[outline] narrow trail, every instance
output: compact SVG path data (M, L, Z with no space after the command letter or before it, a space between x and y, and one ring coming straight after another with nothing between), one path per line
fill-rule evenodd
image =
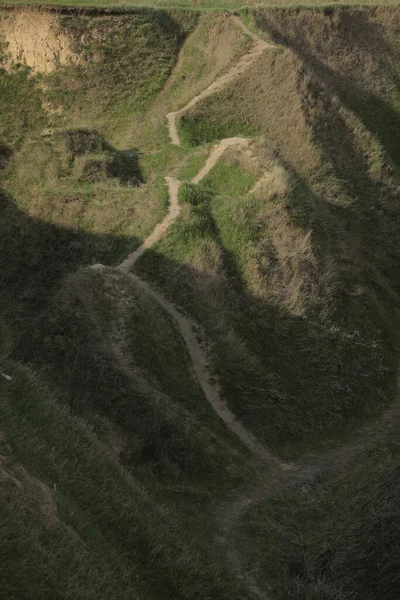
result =
M200 171L194 176L191 182L195 184L199 183L211 170L216 164L219 160L224 152L230 147L234 146L243 147L248 146L252 140L248 139L239 137L233 137L231 138L226 138L214 146L213 146L209 155L204 165Z
M249 507L265 498L276 494L282 487L284 481L295 478L298 470L294 465L285 465L257 440L255 436L236 418L223 399L220 386L212 369L206 345L199 340L204 339L198 325L145 281L130 271L143 254L165 236L168 230L178 217L180 212L179 197L180 180L168 175L165 179L168 188L169 200L168 213L164 219L135 251L128 256L117 268L133 280L137 286L156 301L174 320L181 334L190 356L194 374L207 400L217 415L266 468L264 474L252 490L246 490L224 505L224 517L218 519L220 534L216 538L223 547L227 563L236 577L245 583L252 597L264 600L272 598L260 589L252 573L243 566L237 541L237 528L243 514ZM239 17L232 16L233 21L253 40L252 48L236 64L179 110L166 115L170 140L173 145L179 146L181 142L176 122L182 114L209 96L221 90L232 82L254 63L266 49L273 49L274 45L266 42L248 30ZM231 137L223 140L211 148L210 153L204 165L192 179L192 183L197 184L208 174L228 148L233 147L244 148L250 144L250 139ZM182 52L172 75L172 81L177 77L182 61ZM103 268L101 264L93 268ZM172 86L170 81L165 88Z
M167 176L165 179L168 189L169 199L169 206L167 215L162 222L157 225L153 231L138 248L125 259L118 267L119 270L127 274L144 252L153 246L165 235L169 228L176 220L179 215L180 211L179 203L178 199L179 189L181 182L173 177Z
M238 495L233 500L222 504L217 513L216 518L218 525L218 534L215 540L226 558L226 560L231 572L235 574L239 581L243 582L254 598L258 600L270 600L270 596L265 594L271 592L269 588L267 593L261 589L257 582L252 570L243 565L242 554L238 532L239 526L244 515L253 505L277 494L282 488L281 482L278 480L268 481L260 484L252 489Z
M280 463L258 441L236 418L223 400L216 376L212 373L209 359L205 347L200 344L195 332L199 331L199 327L186 317L172 304L161 295L153 290L149 284L130 272L137 261L143 254L160 240L179 216L180 209L178 196L181 181L168 175L165 179L168 188L169 200L168 213L164 219L135 251L128 256L117 268L135 280L136 284L140 287L171 315L178 326L189 352L194 372L203 391L205 396L217 414L231 431L261 460L277 467ZM255 34L249 31L238 16L231 17L237 26L247 35L251 37L253 43L250 51L241 57L238 62L225 73L178 111L167 114L167 120L170 139L172 144L180 146L180 139L177 127L177 121L178 117L201 101L224 88L254 63L266 49L271 49L275 46L262 40ZM233 146L244 147L251 143L249 139L235 137L224 139L212 148L208 158L202 168L192 179L192 183L199 183L210 171L216 164L226 149ZM171 77L175 78L182 62L182 52Z
M275 467L279 466L279 462L258 441L235 416L222 399L221 390L216 377L212 372L206 348L199 341L199 326L186 316L158 292L154 291L149 284L130 271L140 257L165 235L170 226L175 222L180 212L180 207L178 197L181 182L173 177L167 176L165 180L168 187L170 203L168 213L162 223L158 224L150 235L137 250L127 257L117 268L134 280L137 286L150 296L173 318L179 329L189 353L194 373L206 398L216 413L224 422L227 427L263 462ZM192 179L192 183L199 183L212 169L227 149L234 146L245 147L251 142L247 139L238 137L224 139L213 147L203 167Z
M210 367L210 362L205 349L198 339L198 326L190 319L179 311L176 307L157 292L146 282L130 272L129 277L133 279L137 286L156 301L174 320L178 326L189 353L195 375L202 389L204 394L216 413L224 422L228 429L230 429L255 456L272 467L279 467L279 461L268 451L258 441L238 420L222 399L219 385Z
M270 585L264 580L258 585L256 573L258 565L246 564L243 558L243 540L240 533L240 528L245 514L255 505L268 499L275 498L291 489L311 485L323 471L323 464L290 465L277 461L279 469L271 469L266 473L261 472L258 480L254 481L252 488L241 491L218 507L215 516L218 532L215 538L216 543L224 554L228 566L238 579L244 583L254 599L261 600L273 600L275 596Z
M167 215L161 223L157 224L153 231L136 250L127 257L117 268L123 272L128 273L137 261L144 253L164 237L170 227L176 220L180 213L180 207L178 198L181 181L172 176L168 176L164 178L168 188L169 203ZM233 137L224 139L213 147L204 165L201 169L193 178L191 182L197 184L211 171L226 150L233 146L243 147L248 146L251 140L239 137Z

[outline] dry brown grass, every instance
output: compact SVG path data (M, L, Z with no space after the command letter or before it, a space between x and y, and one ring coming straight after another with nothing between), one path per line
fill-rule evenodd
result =
M305 67L317 72L327 81L331 79L349 88L356 87L383 95L393 92L393 80L397 73L400 53L400 45L398 33L400 25L400 15L397 8L379 7L368 9L354 7L347 10L326 9L313 11L297 9L275 10L262 9L255 12L255 22L278 42L291 48L305 62Z
M262 17L283 21L295 36L298 13L303 46L291 44L263 54L256 63L216 97L209 97L186 115L182 128L195 143L242 134L241 125L251 126L264 141L263 160L270 159L271 185L262 193L243 198L224 192L224 184L209 192L205 182L196 198L188 196L182 223L160 247L162 265L155 253L139 266L145 276L156 278L169 294L208 325L208 333L214 342L214 355L229 400L240 417L269 441L276 435L286 445L291 434L294 444L309 438L311 429L327 429L341 436L344 422L347 430L392 399L396 353L394 349L399 310L397 291L399 287L395 264L399 260L396 192L398 180L387 151L384 133L372 118L385 101L386 86L369 119L352 104L347 104L327 65L317 69L307 57L309 39L304 32L308 26L310 39L327 40L326 55L332 46L349 50L335 53L335 80L347 81L350 93L351 52L357 56L354 74L378 72L387 55L386 45L379 56L374 36L385 36L383 20L375 22L379 11L340 11L339 22L353 24L336 29L334 12L292 11L289 18L277 11L259 10L257 24L262 27ZM237 359L242 349L263 368L241 369L248 361ZM350 36L351 27L355 27L359 15L365 35ZM387 38L392 40L394 28L392 14L388 9ZM226 332L233 331L237 344L236 359ZM382 77L391 78L392 88L398 80L388 65ZM363 47L371 35L373 51ZM362 373L368 373L369 383L365 388ZM266 24L265 33L274 34ZM249 160L245 168L253 169Z
M155 136L159 136L159 130L165 128L165 115L169 112L180 108L210 84L245 52L249 45L249 40L236 26L228 14L211 14L203 13L200 18L198 25L182 47L179 62L179 71L174 75L172 84L167 84L149 108L142 122L131 122L129 137L124 137L124 144L130 144L129 140L136 144L143 144L146 148L155 142Z

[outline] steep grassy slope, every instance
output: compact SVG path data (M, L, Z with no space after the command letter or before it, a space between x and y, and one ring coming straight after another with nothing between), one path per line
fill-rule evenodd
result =
M240 591L220 566L212 562L181 526L171 500L168 507L162 504L159 494L155 497L128 473L122 469L113 448L101 446L87 425L73 417L49 396L35 381L32 375L11 363L5 365L13 377L12 383L0 381L0 407L2 428L0 473L1 549L0 575L3 593L10 599L31 598L144 598L242 598Z
M135 286L131 279L111 269L102 271L81 268L98 262L111 263L138 245L166 210L162 176L181 161L183 152L169 152L160 107L178 108L182 97L190 97L191 89L207 83L230 63L232 46L245 49L249 42L224 16L205 16L179 60L188 73L195 52L204 54L198 80L192 75L166 81L186 34L197 25L197 14L140 11L132 15L87 17L28 11L24 31L17 27L20 58L32 65L16 65L9 56L14 47L2 32L3 69L0 74L1 96L1 183L0 368L12 376L11 382L0 374L1 466L1 585L8 598L143 598L245 598L246 592L220 562L214 540L218 526L214 520L215 503L255 477L255 467L248 452L215 416L194 378L186 348L171 318ZM26 53L30 21L47 31L46 53ZM56 60L60 31L68 37L70 54L65 65ZM216 27L227 50L222 54L213 37ZM146 157L132 144L135 135L150 153ZM14 12L0 18L13 21ZM49 69L38 73L39 64Z
M315 461L316 482L269 494L263 502L258 492L236 538L237 548L248 549L243 561L262 597L274 592L279 598L357 599L397 598L399 535L396 510L398 494L397 386L399 313L398 152L398 11L261 11L247 13L262 33L281 45L217 98L210 97L180 121L184 138L188 144L208 143L223 136L262 134L262 175L250 194L248 179L255 171L238 156L229 162L225 175L221 164L201 186L182 189L182 218L169 238L139 266L207 327L214 344L214 358L228 398L236 413L260 436L283 452L308 449L333 435L343 438L361 420L378 414L391 402L395 406L340 451ZM190 164L181 176L192 175Z
M32 310L46 303L61 275L81 264L116 259L126 249L139 244L142 237L148 233L162 215L163 205L159 195L161 177L154 169L143 172L138 148L118 145L130 123L125 117L139 120L144 108L163 86L172 68L187 30L196 24L196 15L191 13L185 23L185 12L175 21L169 13L138 11L135 15L117 17L100 15L90 18L84 15L74 18L51 11L3 11L0 16L1 43L4 68L0 74L1 142L3 161L0 184L4 191L1 202L2 220L3 285L8 285L9 298L3 297L1 302L13 301L5 315L19 330L25 325L24 318L30 318ZM65 39L69 40L69 54L64 65L57 63L61 43L65 45ZM35 42L35 31L45 32L44 38ZM44 73L36 70L43 67L49 70Z
M204 323L214 343L214 358L230 404L253 431L282 452L304 450L333 436L341 436L363 419L376 415L394 398L398 350L399 305L397 199L396 139L387 144L388 129L381 111L376 111L377 97L382 107L390 106L395 124L398 13L389 9L380 11L299 12L255 11L255 23L280 44L275 51L266 52L258 62L218 96L211 96L181 118L181 128L187 143L208 143L222 136L259 134L264 140L265 179L256 194L247 195L226 190L230 176L209 196L185 199L185 215L171 237L138 265L142 273L158 281L178 302ZM345 81L358 81L358 98L364 103L358 114L352 83L345 87ZM365 114L376 115L374 123L367 120ZM322 64L325 55L335 66ZM298 39L298 52L289 40ZM357 36L351 33L355 29L364 31Z
M15 353L22 359L29 360L57 390L59 399L63 400L79 415L101 432L107 435L107 424L111 422L121 434L121 458L128 466L151 470L170 478L193 474L211 478L221 476L221 465L214 463L215 456L232 453L231 459L223 466L235 470L235 461L239 469L240 460L234 449L229 448L228 437L224 442L225 430L213 416L190 372L190 364L181 339L169 317L146 296L137 289L131 280L111 270L103 272L84 270L68 278L54 299L52 307L42 315Z
M63 274L75 270L78 265L100 262L113 263L137 246L160 219L165 209L163 177L181 156L168 148L164 124L164 114L201 86L209 83L215 75L229 63L234 45L239 53L247 42L223 14L217 18L204 15L193 39L181 56L183 73L178 81L172 80L168 89L157 96L171 71L185 37L196 25L197 13L140 10L128 15L78 15L29 10L1 12L3 63L7 68L0 73L0 130L2 169L0 174L2 222L1 250L6 267L2 272L2 285L8 285L9 294L1 297L4 319L21 331L33 313L46 304ZM60 66L57 62L61 34L69 41L69 63ZM199 83L193 75L185 77L184 72L190 72L194 51L198 57L203 46L202 68L198 70ZM220 43L227 48L222 53L213 38L216 30ZM43 74L34 70L42 64L51 70ZM35 41L36 31L46 32L43 40ZM17 57L29 65L16 64Z
M165 114L179 109L252 50L253 40L228 13L140 9L127 12L22 10L0 11L2 68L0 75L0 452L0 581L8 598L134 598L246 600L269 597L332 600L397 598L398 529L396 507L399 296L399 142L396 130L398 120L399 10L350 8L330 10L245 10L242 17L252 29L276 45L238 71L236 78L180 117L181 147L168 141ZM264 445L254 457L212 409L201 388L186 343L168 300L194 319L192 336L201 349L209 386L228 402L234 427L247 427ZM165 307L126 272L94 263L114 265L139 245L166 211L165 175L180 177L180 216L159 244L144 254L133 270L167 298ZM252 139L229 147L200 184L192 182L217 139L239 135ZM268 455L268 449L300 465L281 463Z

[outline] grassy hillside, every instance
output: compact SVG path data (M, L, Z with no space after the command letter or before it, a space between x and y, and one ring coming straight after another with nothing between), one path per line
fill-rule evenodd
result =
M229 402L241 419L259 436L281 452L294 454L347 433L361 421L379 413L394 398L398 352L399 306L397 200L396 133L391 136L376 105L389 106L396 116L397 10L343 11L338 13L269 11L261 9L249 14L258 28L279 44L222 92L203 101L181 118L181 131L187 144L200 144L235 135L261 137L264 166L259 170L260 186L253 195L239 185L230 188L232 173L221 174L219 189L205 181L192 194L183 196L184 215L170 237L143 258L138 270L155 281L206 326L213 343L213 355ZM363 42L368 34L371 44L365 52ZM350 82L357 80L359 89L355 91ZM356 27L360 37L352 35Z
M18 9L0 11L0 583L8 598L137 598L187 600L251 600L265 598L332 600L395 600L399 595L397 571L399 540L396 511L398 458L397 419L400 306L398 201L400 160L399 117L400 11L394 7L248 8L241 10L242 22L270 45L260 46L227 10L209 11L207 2L187 8L133 8L128 10ZM168 211L166 176L178 178L180 215L163 236L133 267L133 273L152 286L153 294L117 265L147 237ZM181 146L171 145L166 124L166 113L179 111L206 87L220 81L217 90L178 117ZM248 139L229 146L200 183L192 183L218 140L235 136Z
M181 158L181 153L170 150L164 126L165 113L206 85L239 53L246 49L246 39L229 21L226 16L203 16L183 55L182 73L158 95L176 61L185 36L195 28L198 18L195 12L139 10L129 15L69 16L46 12L13 13L5 12L0 15L0 26L5 27L2 44L4 64L10 66L0 72L0 149L2 158L0 184L3 189L1 203L3 229L1 247L7 267L2 273L3 285L9 285L9 295L1 298L6 320L17 321L14 325L20 330L32 313L45 303L55 290L61 275L75 270L78 265L104 262L113 264L139 245L164 214L166 200L163 178ZM55 61L50 72L42 73L27 65L13 63L7 43L19 38L21 47L32 44L37 30L49 32L42 41L49 54L36 53L44 64L58 56L60 35L67 35L73 63L60 67ZM27 53L21 58L35 65L35 55ZM197 61L196 72L192 67L195 56Z
M375 600L383 597L393 600L399 596L398 563L399 546L398 505L398 470L399 466L398 405L388 412L382 422L369 429L363 430L355 442L338 455L332 466L324 472L315 485L298 487L287 494L254 505L243 519L241 527L242 545L248 549L247 562L252 565L262 556L258 572L259 581L272 582L278 597L300 600L361 599Z
M147 488L121 467L113 448L102 446L88 425L74 417L57 403L35 380L32 374L11 363L3 365L13 377L12 383L0 380L0 405L2 429L0 474L1 548L0 576L4 593L9 599L30 598L112 598L243 598L239 587L201 547L199 540L193 542L170 501L167 506L163 504L159 493L153 495L148 481ZM197 497L202 498L200 489Z
M0 15L3 61L6 67L0 74L1 99L0 104L1 121L0 134L4 170L0 173L2 223L3 285L8 285L9 294L1 300L9 305L5 310L5 318L21 330L34 311L47 302L63 274L75 270L78 265L102 261L113 262L133 247L154 227L165 209L159 194L162 178L154 168L142 164L138 147L124 145L124 135L129 126L126 114L133 120L140 120L143 108L161 89L168 77L188 29L195 26L196 16L193 12L186 18L184 13L174 21L171 15L161 11L153 16L149 11L138 11L135 15L116 17L100 15L96 18L60 16L46 12L20 13L5 12ZM69 39L72 63L61 67L50 62L51 71L44 73L35 70L35 53L21 56L28 64L17 64L11 60L15 35L21 46L31 44L32 24L47 35L41 43L50 51L42 56L39 42L36 54L46 66L46 59L57 57L60 44Z
M1 96L1 219L0 368L13 377L11 382L0 375L1 447L1 585L9 599L29 598L245 598L246 590L219 560L214 540L218 526L215 522L215 504L255 477L255 467L248 452L215 416L194 378L186 349L172 319L127 278L111 268L99 272L83 267L99 262L112 264L138 245L164 213L167 204L162 177L181 162L184 152L170 152L164 129L164 114L224 70L236 52L247 49L248 41L224 16L198 18L197 13L139 11L128 16L64 16L30 12L23 29L10 27L5 31L18 32L23 48L31 34L30 19L44 31L57 31L57 37L46 34L50 54L21 55L27 65L12 62L13 38L2 32L3 69L0 74ZM52 61L61 35L68 36L71 63L63 65ZM167 81L186 35L196 29L181 58L184 76ZM191 71L195 53L204 55L196 77ZM217 29L226 49L223 54L213 38ZM1 23L13 21L14 15L6 14Z

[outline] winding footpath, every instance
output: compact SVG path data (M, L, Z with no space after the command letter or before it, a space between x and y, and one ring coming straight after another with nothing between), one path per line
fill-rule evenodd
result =
M205 396L218 416L223 420L225 424L258 458L272 466L278 466L278 462L238 420L222 399L220 388L216 376L212 371L206 348L199 341L199 326L186 316L158 292L154 291L148 283L130 271L146 250L150 248L165 235L169 228L176 220L180 212L180 208L178 196L181 182L176 178L168 176L165 179L169 193L169 205L168 214L162 222L158 224L148 238L116 268L129 276L135 281L136 285L155 300L174 320L178 327L189 353L194 373ZM246 147L251 141L247 139L238 137L224 139L213 147L203 167L192 179L192 183L198 183L211 171L227 148L234 147Z
M164 178L168 188L169 204L167 215L137 249L116 268L134 281L136 286L161 306L173 319L180 332L189 354L194 374L207 400L228 429L236 435L265 468L260 469L251 489L239 491L219 508L215 517L216 527L215 541L219 546L232 573L245 584L252 598L262 600L272 600L272 592L265 581L261 590L251 568L243 562L240 535L240 524L245 513L251 506L281 493L290 488L311 484L335 462L334 453L309 464L287 464L281 461L259 442L251 432L237 419L224 400L216 376L213 372L209 355L200 327L148 283L131 272L136 263L144 253L162 239L180 214L179 193L181 182L176 177L168 176ZM235 80L259 58L265 50L273 49L274 45L266 42L248 30L239 17L231 16L234 21L253 41L252 47L237 63L182 108L166 115L170 140L173 145L180 146L181 142L178 129L178 120L187 111L209 96L220 91ZM250 139L234 137L224 139L212 147L205 164L191 180L193 184L199 183L213 168L227 149L233 147L244 148L250 144ZM182 50L179 58L165 89L169 89L179 73L183 58ZM121 340L116 340L114 350L124 363ZM249 193L254 193L263 182L264 174ZM105 265L93 265L94 269L103 269ZM11 378L0 370L0 377Z
M164 237L170 227L176 221L180 212L179 197L180 180L168 175L165 179L168 189L169 203L168 212L163 221L157 225L153 231L136 250L127 257L117 268L134 280L137 286L150 296L173 318L179 329L189 353L194 373L206 398L216 413L230 430L263 462L279 468L279 462L255 437L235 416L223 400L216 376L212 371L206 347L199 340L200 328L157 291L131 271L142 255ZM177 122L180 116L201 101L224 88L254 63L265 50L273 47L248 30L239 17L233 16L233 20L253 41L251 49L231 68L181 109L166 115L171 144L179 146L181 142L178 131ZM192 183L197 184L211 171L226 150L231 147L245 148L251 140L239 137L225 138L213 147L204 165L192 179Z
M204 90L187 103L184 107L175 112L168 113L166 117L167 119L169 134L172 144L179 146L181 144L177 126L177 122L180 116L203 100L225 88L253 64L261 55L267 49L274 49L274 45L263 40L248 29L238 16L231 17L237 26L247 35L252 39L253 44L249 52L242 56L236 64Z
M224 508L224 517L218 520L222 524L218 541L223 546L227 562L237 577L244 582L252 597L264 600L270 600L270 596L260 589L252 575L242 564L239 549L235 539L237 526L244 512L252 505L282 489L282 482L297 479L298 468L291 465L286 465L280 461L259 442L255 437L235 416L222 397L221 388L213 371L206 346L200 339L204 339L199 326L157 291L152 288L150 284L131 272L133 268L142 255L164 237L180 213L179 197L180 180L168 175L165 179L168 188L169 204L167 215L155 228L142 244L116 268L132 279L138 287L155 300L172 318L179 329L189 354L194 374L206 398L219 418L266 467L265 474L251 491L247 490L230 501ZM177 124L180 117L187 111L209 96L220 91L235 80L259 58L265 50L275 48L272 44L266 42L248 30L239 17L231 16L235 23L253 42L249 52L242 56L236 64L181 109L166 115L170 140L173 145L180 146L181 142ZM238 136L222 140L212 148L204 165L192 179L193 184L199 183L213 168L227 149L233 147L244 148L250 144L250 140ZM182 59L182 54L171 76L175 78ZM103 268L102 264L93 268Z

